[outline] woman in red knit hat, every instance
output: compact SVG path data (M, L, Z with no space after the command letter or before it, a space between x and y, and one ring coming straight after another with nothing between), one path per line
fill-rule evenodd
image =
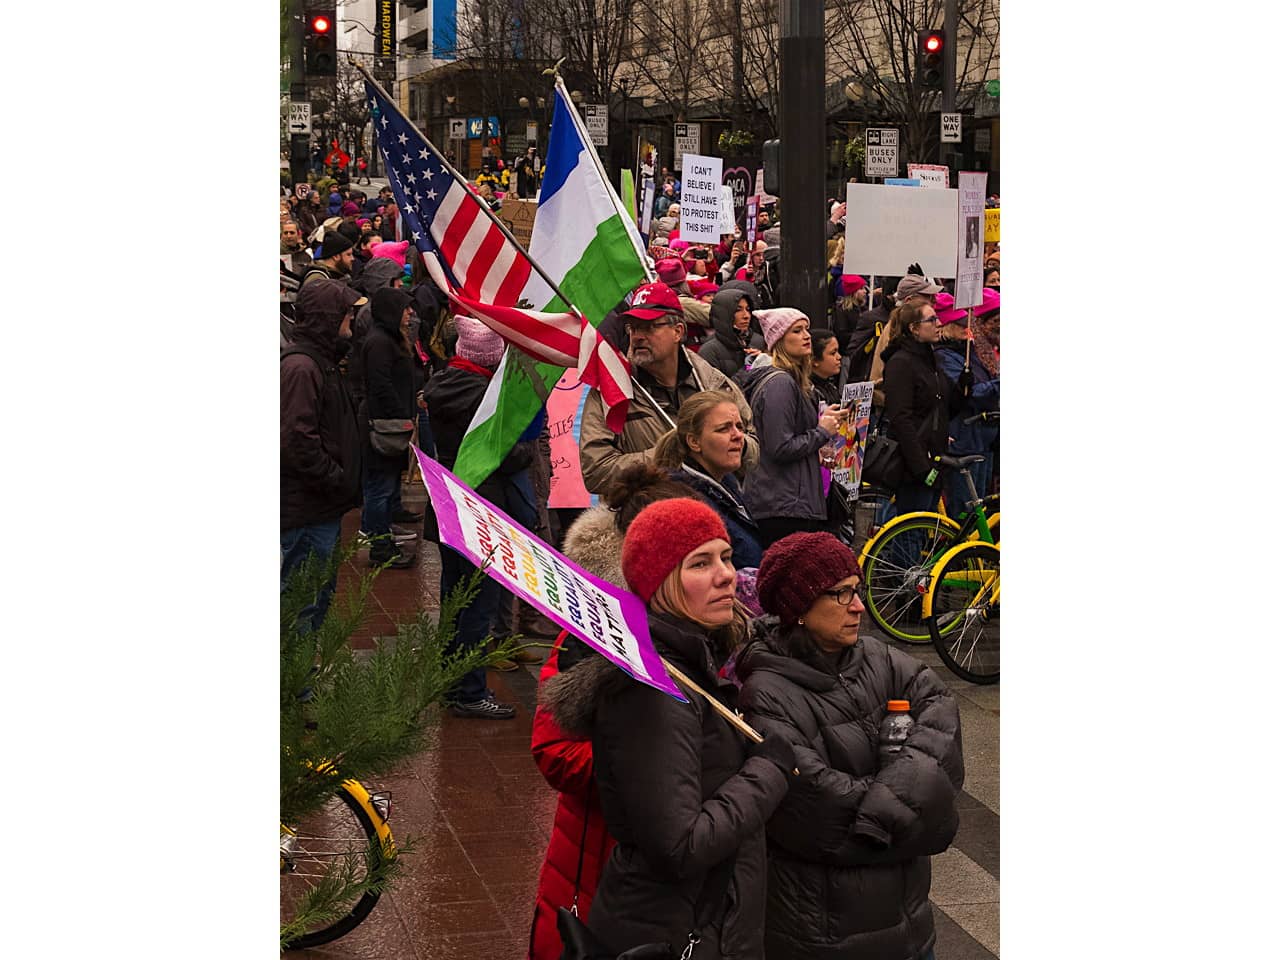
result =
M695 957L762 960L766 869L763 826L787 792L796 751L783 739L768 737L760 745L749 742L698 694L686 689L687 703L631 679L603 658L593 657L548 682L542 696L562 729L591 735L597 787L609 832L617 841L604 870L589 916L589 929L609 957L641 945L669 942L674 952L696 943ZM657 652L707 692L732 709L737 689L717 671L743 635L745 621L734 596L735 577L727 531L719 515L700 500L676 499L656 502L640 512L627 530L622 549L622 570L629 587L648 604L650 633Z
M769 873L765 944L769 960L795 960L812 957L874 957L884 960L932 960L935 935L929 899L930 857L947 849L959 825L956 804L964 773L958 708L954 697L932 669L869 635L860 637L862 573L850 549L828 533L798 533L782 538L765 552L758 574L759 602L777 621L761 620L756 638L738 657L736 670L743 683L739 703L748 721L768 739L786 739L794 746L801 777L768 823ZM892 700L906 701L914 724L897 752L882 752L877 732Z

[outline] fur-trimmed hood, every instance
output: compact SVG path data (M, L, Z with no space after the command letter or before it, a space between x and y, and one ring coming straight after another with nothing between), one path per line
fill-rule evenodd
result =
M563 553L573 561L598 577L625 589L626 585L621 568L621 552L623 536L617 529L614 512L602 503L583 511L566 532L563 544Z

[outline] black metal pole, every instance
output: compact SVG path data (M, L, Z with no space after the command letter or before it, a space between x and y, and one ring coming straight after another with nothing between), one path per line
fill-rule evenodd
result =
M290 87L290 101L295 102L305 102L309 98L305 79L304 52L304 23L305 13L303 0L290 0L289 11ZM290 175L293 183L306 182L308 166L310 159L310 135L290 133Z
M780 45L781 184L782 218L781 282L780 301L803 311L815 327L826 322L826 280L824 223L825 149L823 5L807 0L781 0L779 7Z
M957 0L944 0L944 30L945 40L943 54L943 69L942 112L949 113L955 112L956 91L957 41L958 18ZM941 162L951 168L953 174L957 174L958 163L957 159L958 147L954 143L941 143L941 118L939 118L938 132L941 158ZM957 182L953 176L953 185Z

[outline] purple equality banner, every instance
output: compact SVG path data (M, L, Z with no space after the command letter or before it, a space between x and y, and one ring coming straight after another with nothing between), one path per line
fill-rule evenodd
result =
M639 597L590 574L520 526L415 446L414 451L437 519L441 542L463 554L477 566L489 563L484 572L639 681L681 700L687 700L664 670L649 634L645 607Z

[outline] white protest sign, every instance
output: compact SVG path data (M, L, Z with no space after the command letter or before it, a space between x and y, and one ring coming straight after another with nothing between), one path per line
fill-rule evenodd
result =
M961 141L961 113L941 113L941 143L957 143Z
M484 572L635 678L682 701L686 699L664 670L649 633L646 609L639 597L589 573L537 538L460 481L457 477L413 447L438 523L441 542L461 553L475 565L487 564Z
M721 185L721 192L720 217L718 224L718 233L723 234L732 233L735 225L734 218L734 200L733 187L729 185Z
M896 177L899 169L898 160L899 132L896 128L867 128L865 134L864 172L867 177Z
M653 210L655 202L655 181L650 177L646 177L643 182L641 205L641 217L639 225L640 233L647 238L651 230Z
M676 123L674 127L674 169L683 171L682 161L685 153L696 154L700 152L700 123Z
M926 275L938 278L953 278L956 265L957 211L957 191L953 189L901 189L878 184L847 184L846 243L844 272L901 276L913 262L919 262Z
M959 204L955 301L955 308L965 308L979 305L982 300L982 270L984 246L986 173L959 172Z
M680 237L690 242L716 243L719 239L720 209L722 202L722 158L701 156L696 154L685 154L680 209Z
M932 164L907 164L908 177L918 179L922 188L940 188L945 189L950 187L949 178L950 169L946 165Z

